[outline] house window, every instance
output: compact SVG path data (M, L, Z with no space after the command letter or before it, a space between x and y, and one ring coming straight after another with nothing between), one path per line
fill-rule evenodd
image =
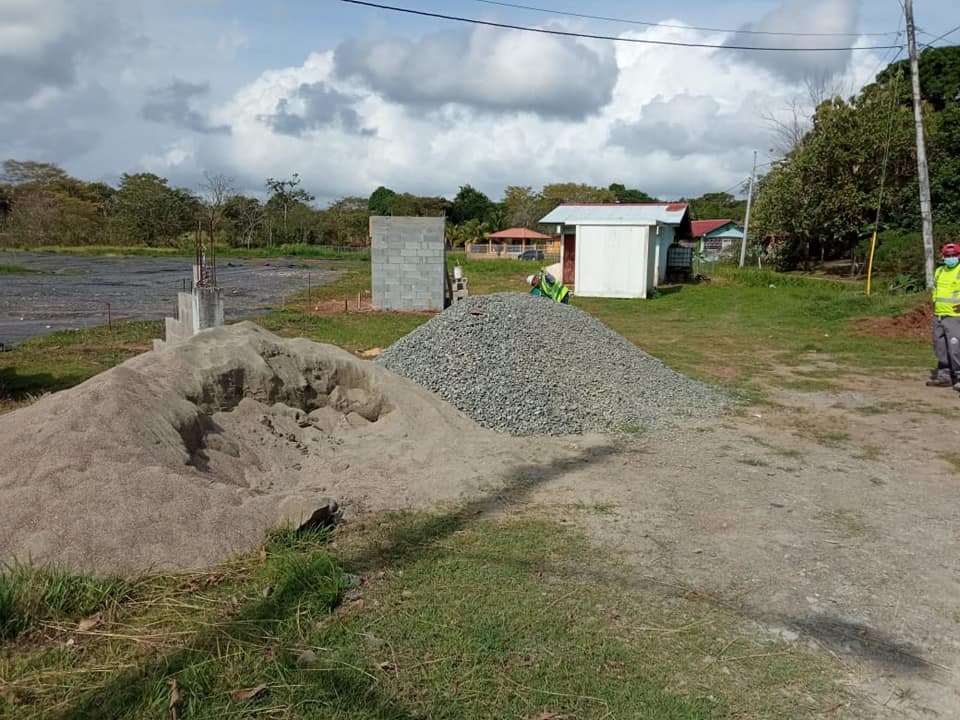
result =
M704 242L704 246L705 250L717 251L721 250L722 246L722 242L720 238L706 238Z

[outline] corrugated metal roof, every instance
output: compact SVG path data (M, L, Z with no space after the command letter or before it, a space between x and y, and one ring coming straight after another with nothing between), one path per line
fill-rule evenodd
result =
M587 225L591 224L606 225L654 225L658 223L680 226L687 211L687 203L650 203L640 204L618 203L598 203L596 204L562 204L543 217L539 222L545 224Z
M692 221L691 226L693 238L699 237L711 232L728 224L734 223L733 219L713 219L709 220L704 220Z
M542 239L551 240L551 236L542 234L531 229L519 227L516 227L497 232L486 234L485 238L496 239Z

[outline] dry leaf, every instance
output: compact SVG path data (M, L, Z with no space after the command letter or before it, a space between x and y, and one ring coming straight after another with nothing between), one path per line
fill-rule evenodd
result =
M267 559L267 551L265 546L261 545L259 549L259 555L261 563L265 563Z
M93 615L80 621L77 628L78 632L86 632L100 625L102 618L100 612Z
M567 716L554 712L545 710L534 716L527 716L526 720L563 720Z
M273 592L273 587L271 586L266 586L261 592L262 597L264 598L268 598Z
M180 695L176 679L171 679L167 681L169 688L169 700L168 704L170 720L179 720L179 712L178 705L180 701Z
M242 702L257 698L266 692L268 688L267 684L262 684L255 687L238 690L231 694L231 698L236 702Z
M387 672L387 671L391 671L395 669L395 665L392 662L386 661L380 663L376 666L379 670Z

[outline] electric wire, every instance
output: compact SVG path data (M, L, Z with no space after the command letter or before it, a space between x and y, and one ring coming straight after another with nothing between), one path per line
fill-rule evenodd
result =
M497 28L515 30L557 36L651 45L729 50L799 53L804 52L829 52L898 49L900 45L848 46L840 47L772 47L728 44L724 45L690 42L646 39L576 32L495 22L400 7L359 0L339 0L351 4L395 12Z
M934 43L939 41L960 30L960 25L957 26L940 35L936 37L932 40L926 43L920 43L924 47L932 47Z
M899 32L848 33L838 32L802 32L742 30L653 22L641 20L573 12L493 0L475 0L473 1L491 5L585 19L589 19L626 24L640 25L648 27L660 27L674 29L683 29L734 34L770 36L807 37L862 37L867 36L880 37L898 35Z

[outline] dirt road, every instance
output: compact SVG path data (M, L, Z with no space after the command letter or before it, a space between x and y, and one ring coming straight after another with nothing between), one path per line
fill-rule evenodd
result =
M601 508L573 514L600 546L619 555L630 576L686 588L736 609L755 624L757 632L838 656L849 671L851 706L835 708L830 717L960 718L960 451L960 432L953 421L960 403L955 391L923 387L922 378L848 378L843 379L844 391L803 393L773 391L773 405L756 406L715 421L692 422L674 431L632 438L614 453L588 451L587 459L538 486L518 511ZM585 438L572 442L582 450L606 441ZM537 460L548 464L547 449Z

